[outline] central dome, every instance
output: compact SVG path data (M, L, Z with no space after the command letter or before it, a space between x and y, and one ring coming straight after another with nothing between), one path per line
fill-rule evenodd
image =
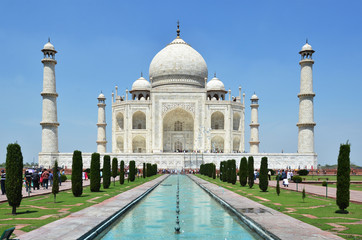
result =
M206 63L202 56L181 38L177 38L155 55L150 65L149 72L150 80L152 84L152 87L167 86L173 86L177 85L185 87L194 87L205 88L205 79L208 75L208 71Z

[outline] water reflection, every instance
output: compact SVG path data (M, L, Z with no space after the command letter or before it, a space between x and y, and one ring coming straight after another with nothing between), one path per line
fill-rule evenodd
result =
M166 180L119 220L102 239L110 240L113 239L205 239L211 240L216 239L260 239L247 231L236 218L231 215L213 199L191 180L186 176L171 175ZM177 178L179 177L180 185L179 197L180 201L180 213L179 217L181 230L181 234L175 234L176 204Z

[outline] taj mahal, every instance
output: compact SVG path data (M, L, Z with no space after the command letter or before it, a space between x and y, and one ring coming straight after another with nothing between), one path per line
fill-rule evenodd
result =
M200 164L214 162L218 168L220 161L231 159L239 161L242 156L254 156L255 168L259 168L261 157L268 157L269 168L317 168L317 155L314 149L314 134L313 99L314 98L312 69L314 62L312 58L314 51L308 43L304 45L299 53L301 57L300 63L301 69L299 103L298 140L298 151L294 153L259 153L259 127L258 116L259 98L255 94L250 97L251 117L245 117L245 110L249 102L239 86L237 97L231 96L231 90L227 91L223 82L215 76L209 80L207 64L201 55L180 37L180 31L178 26L176 38L155 55L149 66L149 80L141 76L133 83L130 91L126 90L124 95L118 95L120 91L116 85L109 104L103 92L98 97L98 110L97 135L95 152L124 160L127 166L130 160L136 160L137 167L141 167L143 162L156 163L159 168L178 169L198 168ZM55 71L56 61L55 56L57 52L49 40L42 50L45 57L41 60L44 66L42 100L42 147L39 156L39 165L49 167L57 160L59 165L68 168L72 166L72 153L59 153L58 142L57 97ZM111 141L112 149L107 149L106 127L111 127L112 131ZM83 165L85 169L90 166L91 153L83 153ZM106 108L108 104L112 109L111 124L106 124ZM250 138L247 143L249 147L245 147L246 124L250 132Z

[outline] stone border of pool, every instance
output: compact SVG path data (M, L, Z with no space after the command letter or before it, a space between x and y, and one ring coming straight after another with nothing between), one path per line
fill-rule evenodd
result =
M113 223L121 215L138 202L155 188L170 175L162 175L162 176L115 196L100 203L81 210L77 212L73 213L66 217L43 226L30 232L19 236L18 239L23 240L37 239L38 240L45 239L43 240L56 239L68 240L78 239L87 240L93 239L102 231Z
M313 239L325 239L342 240L342 238L333 234L296 219L244 197L224 188L218 186L212 183L206 181L193 175L188 175L192 180L224 206L233 212L242 221L252 229L256 231L263 239L291 239L296 240Z

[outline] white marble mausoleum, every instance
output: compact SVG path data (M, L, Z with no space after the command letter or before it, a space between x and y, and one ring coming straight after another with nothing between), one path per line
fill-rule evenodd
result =
M242 156L254 156L255 168L259 168L261 157L267 156L270 168L315 168L317 164L317 156L314 150L314 137L313 100L314 99L312 69L313 64L312 55L314 51L307 42L300 51L301 57L301 72L299 100L298 145L298 153L259 153L259 129L258 116L259 98L254 94L250 99L251 114L249 123L250 131L249 149L245 149L245 96L238 87L238 96L232 98L230 90L226 91L223 82L215 76L209 80L207 65L203 57L185 41L180 38L180 32L178 28L176 38L154 56L149 68L149 80L142 76L133 82L131 90L123 96L118 95L117 85L108 105L112 108L112 150L107 152L106 123L106 110L107 104L105 95L101 93L98 97L97 148L94 150L103 156L107 154L125 161L126 166L130 160L136 160L136 165L140 167L144 161L158 164L159 168L179 169L186 168L196 168L202 163L214 162L218 167L221 160L235 159L239 161ZM52 44L48 41L42 50L44 57L41 61L44 65L43 90L41 94L43 99L42 138L42 150L39 154L39 165L47 167L52 166L56 159L61 166L71 168L72 162L72 153L59 153L58 148L57 96L55 74L55 56L57 52ZM91 153L83 153L84 168L89 167Z

